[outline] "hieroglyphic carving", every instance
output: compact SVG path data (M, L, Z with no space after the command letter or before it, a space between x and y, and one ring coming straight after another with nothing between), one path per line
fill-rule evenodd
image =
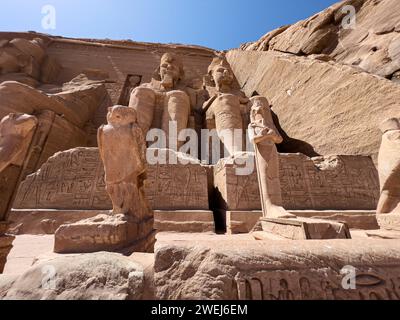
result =
M328 209L347 210L374 210L379 197L379 181L377 171L370 157L358 156L338 156L311 158L301 154L280 154L280 176L283 205L286 209L295 210L309 209L320 210ZM256 173L254 172L249 176L236 175L235 165L226 164L221 161L214 169L215 186L219 189L221 196L219 205L221 209L234 210L260 210L261 206Z
M261 271L251 275L246 275L238 274L235 278L236 287L239 300L344 300L348 299L361 300L400 300L400 277L395 276L396 272L394 267L391 273L389 269L381 270L376 270L365 272L357 269L355 283L355 289L345 289L342 284L343 275L327 268L323 270L306 270L302 271L278 270ZM382 274L388 275L386 277L378 276Z
M107 210L113 207L105 190L104 171L97 148L78 148L59 153L50 158L42 167L40 171L28 177L21 185L14 203L14 208L60 209L69 210L92 209ZM154 210L208 210L207 170L199 164L179 165L148 165L148 178L145 182L145 194Z

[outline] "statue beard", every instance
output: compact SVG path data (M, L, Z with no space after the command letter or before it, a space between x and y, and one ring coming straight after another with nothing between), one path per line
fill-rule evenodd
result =
M166 89L173 89L175 85L175 81L174 77L170 74L166 73L167 74L162 75L161 85Z

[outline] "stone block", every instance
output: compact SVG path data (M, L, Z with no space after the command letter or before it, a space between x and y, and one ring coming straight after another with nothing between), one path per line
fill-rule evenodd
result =
M312 219L308 218L286 219L264 218L260 219L263 232L270 233L285 238L293 240L340 239L350 239L351 237L348 226L344 223L325 220Z
M154 216L155 222L154 228L159 232L185 232L194 233L211 232L215 232L214 216L212 211L184 211L180 210L176 211L158 211L160 210L154 212Z
M102 251L109 251L132 250L131 252L152 252L155 240L153 227L154 221L152 217L142 221L135 221L130 217L122 215L108 215L102 214L94 217L71 224L61 225L57 230L55 234L55 239L54 252L59 253L88 253Z
M380 228L377 221L377 216L374 210L369 211L365 210L290 210L291 213L299 217L330 220L332 221L345 222L350 229L373 230ZM247 233L252 230L262 216L262 210L255 210L253 211L226 211L226 222L227 232L231 234Z

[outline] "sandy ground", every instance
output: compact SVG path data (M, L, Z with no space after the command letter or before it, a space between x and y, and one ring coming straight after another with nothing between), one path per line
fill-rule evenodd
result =
M21 235L17 236L13 243L13 247L9 254L7 258L7 262L3 273L11 275L12 274L20 274L28 270L34 261L35 257L44 254L50 253L53 251L54 241L54 235Z

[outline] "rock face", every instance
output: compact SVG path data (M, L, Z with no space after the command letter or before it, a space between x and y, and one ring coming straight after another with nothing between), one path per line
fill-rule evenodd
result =
M326 55L337 62L355 66L369 72L396 81L397 73L400 69L400 26L398 16L400 4L397 0L346 0L336 4L320 13L293 25L279 28L267 34L255 43L249 43L242 46L243 50L269 51L278 51L290 53L297 55L305 55L320 58L314 55ZM355 15L355 22L350 17L351 11L345 6L353 6Z
M29 270L18 278L11 284L11 288L7 288L7 293L4 298L6 300L139 300L143 297L144 287L144 271L142 266L133 260L118 254L101 252L92 254L61 256L42 261L36 264Z
M375 162L380 145L380 136L379 123L387 118L396 117L398 113L398 102L400 98L400 87L396 84L387 80L359 71L351 67L333 63L269 51L265 52L245 52L237 50L228 53L227 57L237 78L247 95L251 95L256 92L268 98L279 121L275 121L284 138L283 144L277 149L281 152L301 152L309 156L338 154L349 155L372 155Z
M390 299L398 300L400 296L397 277L400 263L400 246L397 240L377 240L291 241L221 241L215 242L205 241L200 244L194 244L187 241L158 243L156 248L155 277L156 296L160 299L237 300L334 300L353 299L357 300ZM355 288L351 289L349 279L355 275Z

